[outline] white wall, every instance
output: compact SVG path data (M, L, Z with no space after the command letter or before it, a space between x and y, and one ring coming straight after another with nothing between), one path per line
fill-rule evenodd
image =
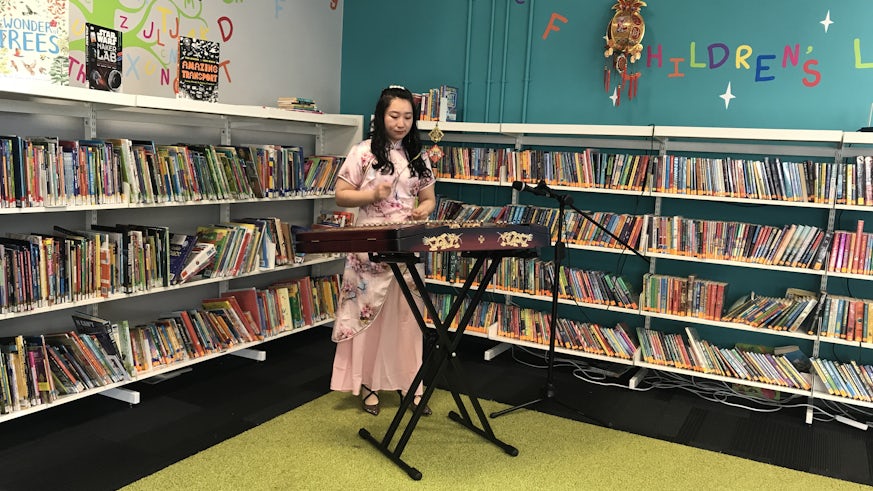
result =
M222 70L219 85L219 103L274 106L279 96L296 96L314 98L322 111L339 112L343 1L333 0L189 0L142 2L127 0L70 0L70 19L71 85L83 85L84 79L78 68L78 60L84 60L84 25L86 21L120 30L123 34L124 72L122 92L129 93L174 97L172 82L176 73L176 48L178 34L221 42L221 60L227 62L227 71Z

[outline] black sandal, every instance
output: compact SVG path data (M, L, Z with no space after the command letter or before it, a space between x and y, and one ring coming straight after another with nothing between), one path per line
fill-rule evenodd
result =
M431 410L428 405L425 405L422 410L422 416L429 416L433 414ZM418 407L418 403L412 402L409 407L414 413ZM401 390L397 390L398 395L400 396L401 400L405 397ZM420 402L421 396L414 396L413 401L415 397L418 397Z
M362 384L360 387L368 392L365 396L362 390L361 397L362 409L366 412L375 416L377 416L380 411L379 396L377 392L372 390L366 386ZM375 395L377 399L375 404L369 405L365 402L371 395Z

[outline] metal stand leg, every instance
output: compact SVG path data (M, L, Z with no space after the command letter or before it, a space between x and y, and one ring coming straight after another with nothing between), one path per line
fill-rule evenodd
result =
M465 329L482 297L502 258L510 254L491 254L493 259L466 309L462 315L453 339L448 329L460 312L468 293L486 258L484 254L479 256L460 293L453 303L445 320L441 319L428 294L424 282L413 265L419 260L415 255L401 254L383 255L378 259L389 263L404 295L422 331L427 333L429 329L417 307L415 299L397 263L405 263L420 294L428 314L435 324L436 342L428 352L422 365L401 403L383 439L379 441L365 428L359 429L359 436L369 442L416 481L422 478L422 473L402 460L401 456L435 388L435 382L445 368L449 368L446 378L446 382L460 413L449 411L449 418L502 449L506 453L512 456L518 455L518 450L495 436L477 398L472 394L460 362L456 356L456 350ZM407 409L413 404L415 390L423 381L425 390L412 416L393 449L391 444ZM461 397L459 387L466 393L478 419L478 425L474 422Z

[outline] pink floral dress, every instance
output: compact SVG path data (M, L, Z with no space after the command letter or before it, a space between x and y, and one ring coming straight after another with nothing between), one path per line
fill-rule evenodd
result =
M350 253L347 257L343 278L340 302L332 335L337 347L330 389L358 393L362 383L374 390L407 390L421 364L422 350L422 334L388 264L370 262L367 253ZM386 175L371 167L376 160L370 149L370 140L366 140L352 148L339 172L339 177L359 189L374 189L379 183L386 182L392 185L393 192L386 199L359 208L355 225L396 223L410 220L419 191L435 184L434 177L421 178L410 176L409 164L403 148L398 144L390 149L389 156L394 165L394 173Z

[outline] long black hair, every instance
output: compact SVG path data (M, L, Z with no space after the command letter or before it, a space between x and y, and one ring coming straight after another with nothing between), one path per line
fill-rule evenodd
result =
M422 178L431 176L431 172L421 155L422 147L417 127L418 113L413 97L410 91L403 87L397 86L390 86L382 91L376 106L370 134L371 142L371 150L378 161L372 167L384 174L394 174L394 165L388 157L390 143L385 126L384 120L386 111L392 100L399 98L407 100L412 108L412 121L410 130L402 141L402 145L410 162L410 175Z

